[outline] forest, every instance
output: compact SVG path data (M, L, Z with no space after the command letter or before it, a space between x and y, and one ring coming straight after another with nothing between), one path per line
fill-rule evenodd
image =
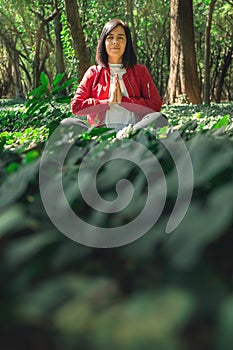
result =
M148 2L140 0L113 1L93 0L0 0L0 300L0 350L7 350L155 350L231 350L233 342L233 261L232 257L233 235L233 63L233 0L152 0ZM120 18L128 23L139 62L148 68L162 98L162 112L168 119L168 125L159 128L151 124L137 132L129 128L119 137L115 130L103 126L84 129L80 127L64 127L60 123L64 118L71 117L71 100L87 68L95 63L96 46L103 26L112 18Z
M109 1L78 1L74 0L60 1L32 1L28 0L18 1L7 1L1 0L0 7L1 28L0 37L0 53L1 57L0 74L1 81L0 92L0 98L12 97L25 99L32 88L38 87L41 72L46 72L51 84L56 74L65 73L64 79L75 78L79 81L87 67L95 63L95 48L102 28L109 18L120 18L128 23L131 29L134 43L138 57L138 61L148 67L158 87L162 98L166 95L170 70L170 56L174 46L170 44L173 32L177 43L183 36L185 44L178 50L184 50L184 55L190 59L194 55L190 64L187 60L189 69L185 69L183 74L188 75L190 70L195 70L197 75L197 84L200 91L202 100L216 102L232 100L232 55L233 51L232 42L232 1L225 0L211 1L192 1L185 1L183 6L177 6L178 1L159 0L148 3L141 1L120 1L116 3ZM167 102L176 102L185 97L189 92L181 86L173 98ZM170 2L177 11L172 17L174 22L170 31ZM181 66L175 62L175 64L181 72ZM194 30L194 39L191 35Z

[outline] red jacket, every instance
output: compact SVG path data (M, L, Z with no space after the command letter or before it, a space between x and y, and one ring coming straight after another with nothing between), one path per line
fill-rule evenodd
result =
M87 120L90 125L100 125L104 123L105 113L109 108L108 102L110 83L110 68L99 66L91 66L86 72L71 102L71 110L73 114L80 116L87 115ZM127 90L129 97L122 96L121 106L135 113L138 122L145 115L154 111L159 112L161 109L162 101L159 95L158 91L148 70L144 65L137 64L130 68L126 69L126 72L123 76L123 80Z

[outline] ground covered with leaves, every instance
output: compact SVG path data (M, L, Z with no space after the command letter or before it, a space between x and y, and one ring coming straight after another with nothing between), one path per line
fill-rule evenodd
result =
M164 106L163 111L168 117L169 125L159 130L151 126L116 140L116 133L106 128L93 128L76 135L75 130L64 128L50 150L56 156L64 146L71 145L62 173L64 188L73 211L85 221L95 226L110 228L124 225L137 217L144 206L148 188L142 171L133 163L123 159L100 170L99 193L108 201L116 197L116 184L122 177L128 179L136 189L131 204L117 214L97 213L85 203L81 195L75 188L76 177L83 162L88 182L94 165L101 161L110 151L126 149L129 153L133 152L132 141L142 145L154 155L162 167L167 183L166 203L158 220L144 236L129 244L113 248L93 248L78 243L63 235L51 222L42 202L39 184L39 169L46 142L54 133L61 119L70 116L69 103L63 98L54 102L55 94L45 99L35 98L26 103L15 104L11 101L2 101L0 115L0 235L1 243L0 268L1 286L0 317L1 327L0 348L6 350L67 350L72 349L175 350L231 350L233 341L232 323L233 315L232 270L233 154L233 103L194 106L188 105ZM174 138L178 134L187 148L192 164L194 178L192 197L186 216L171 234L164 232L177 198L178 187L177 168L165 144ZM52 164L50 171L56 179L56 164Z

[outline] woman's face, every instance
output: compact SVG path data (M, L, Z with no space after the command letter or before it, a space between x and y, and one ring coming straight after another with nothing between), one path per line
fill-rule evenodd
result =
M114 64L119 63L117 64L122 63L123 54L124 54L127 42L125 33L124 28L120 25L118 25L108 34L105 40L105 46L108 57L108 62Z

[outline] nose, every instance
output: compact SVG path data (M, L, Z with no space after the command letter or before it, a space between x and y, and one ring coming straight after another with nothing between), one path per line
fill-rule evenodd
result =
M114 44L118 43L118 38L113 38L113 42Z

